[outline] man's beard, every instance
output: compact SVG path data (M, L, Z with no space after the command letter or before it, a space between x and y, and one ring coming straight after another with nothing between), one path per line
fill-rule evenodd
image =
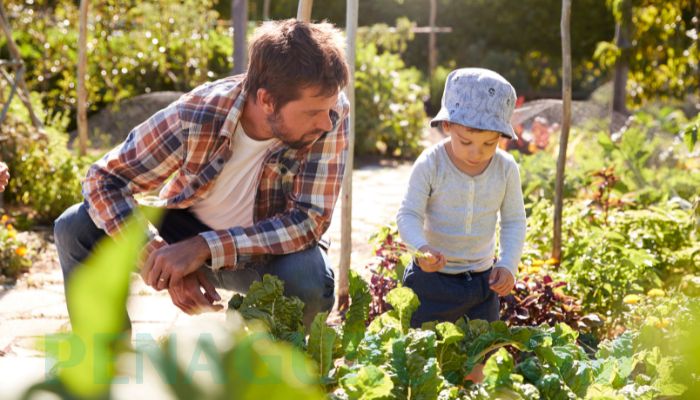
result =
M286 127L282 118L278 112L276 112L267 117L267 122L274 136L291 148L296 149L302 149L311 145L324 132L320 130L317 130L304 134L300 140L289 140L290 135ZM314 139L310 141L303 139L313 134Z

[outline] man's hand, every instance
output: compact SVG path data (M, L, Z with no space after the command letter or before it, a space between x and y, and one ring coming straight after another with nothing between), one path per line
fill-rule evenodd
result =
M179 242L158 248L149 255L141 273L147 276L146 283L156 289L159 290L175 285L179 285L185 276L198 270L211 255L210 250L204 238L198 235L189 239Z
M446 264L446 260L443 254L429 245L424 245L419 250L422 254L422 256L416 258L416 262L419 267L425 272L435 272L443 269Z
M223 305L213 303L221 299L211 282L207 278L204 272L200 268L193 273L187 275L176 284L172 284L168 287L168 291L174 304L184 312L190 315L208 311L218 311L223 309ZM201 288L205 289L203 294Z
M0 192L4 191L9 181L10 173L9 175L9 170L6 164L2 162L0 162Z
M140 274L144 282L148 283L148 276L150 272L150 269L146 269L146 262L151 254L157 250L168 245L161 236L158 235L148 242L141 252L139 260L139 264ZM155 289L161 290L159 287Z
M508 294L513 289L515 281L513 276L506 268L502 267L495 267L491 272L489 278L489 282L490 288L500 296L504 296Z

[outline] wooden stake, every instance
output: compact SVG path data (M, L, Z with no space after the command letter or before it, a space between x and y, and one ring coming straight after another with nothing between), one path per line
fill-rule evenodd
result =
M304 22L310 22L313 2L313 0L299 0L297 16L297 19Z
M552 257L560 262L561 260L563 197L563 191L566 157L571 120L572 80L571 48L570 29L571 7L571 0L562 0L562 6L561 29L562 53L562 92L563 108L562 125L558 158L557 163L555 192L553 242Z
M77 118L79 145L79 155L85 155L87 148L87 133L88 129L87 114L87 93L85 84L87 57L86 47L87 37L87 20L89 0L81 0L80 3L78 49L79 47L78 68L78 83L77 88L78 114Z
M356 37L358 21L358 0L347 0L346 13L346 36L347 44L346 55L350 70L350 77L346 92L350 105L350 119L348 129L348 152L342 188L341 225L341 245L338 284L338 310L345 310L349 304L349 272L351 263L352 243L352 176L354 165L355 121L355 101L354 78L356 51Z
M245 73L247 69L247 36L246 38L248 19L248 9L247 0L232 0L232 22L234 38L234 52L233 56L234 60L233 71L232 70L233 75Z

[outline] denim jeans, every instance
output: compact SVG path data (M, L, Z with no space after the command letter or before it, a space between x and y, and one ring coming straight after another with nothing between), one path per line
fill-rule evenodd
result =
M246 264L236 271L223 269L215 273L206 266L201 266L204 272L215 287L234 291L245 294L252 283L261 280L264 274L274 275L284 282L285 295L299 297L304 303L304 323L308 328L317 313L332 309L334 302L334 274L325 251L315 244L310 248L296 253L274 256L265 264ZM68 282L72 273L90 253L95 245L106 233L95 225L88 213L84 202L68 208L54 223L54 237L64 278L64 285ZM167 209L159 228L159 233L167 243L174 243L194 236L203 231L212 230L187 210Z
M411 288L419 298L420 306L412 316L411 326L418 329L423 323L431 321L445 321L454 322L465 315L470 319L481 319L491 322L499 319L499 312L500 302L498 296L489 286L488 282L491 269L482 272L451 275L437 272L428 273L421 270L413 261L404 271L403 282L404 286Z

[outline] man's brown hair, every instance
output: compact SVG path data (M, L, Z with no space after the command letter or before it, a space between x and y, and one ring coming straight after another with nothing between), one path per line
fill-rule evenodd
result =
M277 110L289 102L299 98L301 89L314 86L319 88L318 95L332 96L348 84L349 71L344 52L343 37L338 29L326 22L310 24L293 19L266 22L257 29L249 48L250 60L244 85L246 92L255 98L258 89L263 88L270 92Z

